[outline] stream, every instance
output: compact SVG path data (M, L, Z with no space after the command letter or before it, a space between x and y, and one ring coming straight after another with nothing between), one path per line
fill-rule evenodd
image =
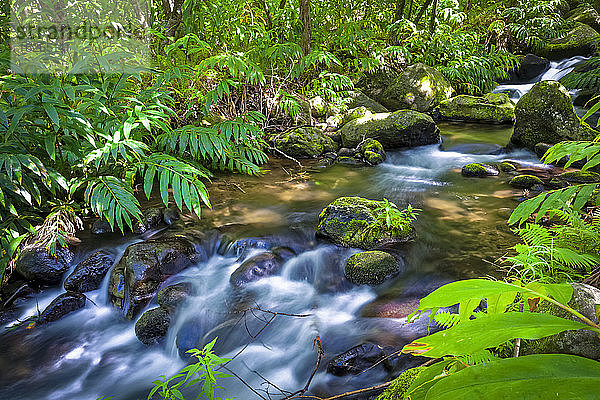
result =
M297 255L286 262L280 274L252 282L242 292L232 289L228 278L244 260L264 250L238 251L218 233L203 244L209 258L187 269L166 283L189 281L196 292L178 312L164 345L147 347L136 339L133 322L127 321L109 305L107 297L108 275L100 289L89 293L87 307L45 327L3 333L0 339L0 399L72 400L93 400L107 395L122 400L145 399L154 379L161 375L171 375L186 364L180 356L187 347L200 346L218 335L216 354L229 358L244 350L227 366L264 397L267 390L275 398L283 398L276 388L265 384L266 379L284 390L296 391L304 386L312 371L317 357L312 342L319 335L326 355L310 386L312 394L329 395L381 383L390 377L379 367L362 374L337 377L326 372L327 364L334 356L366 341L397 349L427 331L423 324L406 325L405 309L413 308L420 298L443 284L458 279L500 274L492 264L517 240L505 223L522 191L509 187L506 175L481 179L461 177L460 168L467 163L512 160L526 166L542 167L535 155L525 150L505 154L498 150L507 143L513 127L454 123L439 123L443 144L389 152L387 161L374 168L339 165L298 174L292 162L275 160L263 177L228 176L216 179L210 190L213 210L206 212L200 222L184 217L185 229L207 230L211 227L225 227L220 231L234 232L235 239L254 238L295 248ZM398 250L404 262L399 275L375 287L351 285L344 277L345 260L358 250L342 248L314 239L318 214L327 204L341 196L361 196L373 199L387 198L401 207L411 204L422 210L416 223L417 241ZM76 251L73 266L100 247L119 257L129 245L144 239L136 235L114 235L88 240ZM17 318L24 319L49 304L62 290L56 287L17 303ZM259 398L244 383L233 377L218 382L224 389L219 396L240 399ZM242 312L251 307L308 317L277 316L253 342L248 333L257 333L271 316L261 312Z

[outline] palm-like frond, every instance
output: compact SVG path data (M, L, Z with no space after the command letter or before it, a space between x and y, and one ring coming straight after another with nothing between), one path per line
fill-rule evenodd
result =
M126 185L126 183L114 176L101 176L88 180L85 192L85 200L94 212L102 218L106 219L113 229L116 224L123 232L125 225L132 229L132 218L140 221L142 214L139 202L134 195L130 186Z

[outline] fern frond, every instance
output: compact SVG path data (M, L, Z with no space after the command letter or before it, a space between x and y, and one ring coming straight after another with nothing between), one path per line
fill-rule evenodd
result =
M481 364L487 363L498 360L500 358L487 350L484 350L462 356L456 357L463 363L471 366Z
M439 311L435 314L434 319L437 323L442 329L448 329L452 327L460 322L460 318L458 314L452 313L448 311Z
M123 181L113 176L101 176L89 180L85 192L85 200L94 212L102 218L106 219L114 230L115 223L122 232L125 225L132 229L132 219L141 220L142 214L140 205L133 193L130 187L126 186Z

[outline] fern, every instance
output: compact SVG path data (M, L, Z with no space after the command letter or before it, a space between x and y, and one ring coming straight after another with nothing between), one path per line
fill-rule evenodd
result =
M462 363L469 366L484 364L499 360L500 358L492 353L488 350L479 351L466 355L458 356L457 359Z
M460 322L460 318L458 314L452 313L448 311L439 311L435 314L434 319L437 323L442 329L447 329L452 327Z

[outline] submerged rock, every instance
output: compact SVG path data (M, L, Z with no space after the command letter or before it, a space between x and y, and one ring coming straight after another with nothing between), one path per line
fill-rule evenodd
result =
M343 147L354 148L366 138L376 139L387 149L418 146L439 143L441 139L439 134L439 130L432 118L425 114L410 110L401 110L389 114L383 113L366 115L361 118L355 119L347 123L338 131L340 135Z
M68 269L72 258L72 254L68 249L60 248L57 251L56 257L52 256L44 247L36 247L23 250L16 262L15 269L18 274L22 276L28 281L38 284L47 285L60 284L63 275Z
M200 256L193 243L182 237L167 237L134 244L129 246L119 262L112 271L109 283L109 299L117 307L122 309L129 320L135 317L154 295L160 284L169 277L178 273L200 260Z
M361 285L365 284L370 285L375 285L383 283L389 277L398 272L399 267L398 262L393 256L385 252L379 251L367 251L352 255L346 262L345 273L347 279L356 284Z
M597 42L600 38L600 34L590 26L582 23L579 23L567 34L563 37L551 40L548 43L540 52L541 56L549 58L551 60L559 60L576 56L592 56L597 50Z
M509 184L513 187L521 189L528 189L536 185L543 183L540 178L532 175L519 175L514 177L510 180Z
M99 250L89 256L76 266L74 270L67 278L64 283L64 290L82 293L98 289L100 286L106 274L113 264L114 258L112 255L103 250Z
M438 109L441 119L471 122L499 124L511 123L515 120L514 105L510 99L506 94L501 93L495 94L489 93L481 97L464 95L460 95L441 102Z
M547 337L536 340L524 340L521 349L521 354L525 355L532 354L571 354L596 360L600 360L600 342L597 334L592 331L584 330L569 330ZM598 324L598 318L596 312L596 307L600 306L600 290L592 286L580 283L572 283L573 291L573 297L568 305L588 318L594 323ZM579 321L578 318L558 307L547 303L543 303L539 306L541 311L563 318Z
M158 343L166 337L171 321L171 317L167 309L163 307L157 307L144 312L135 325L135 334L142 343L146 345L152 345Z
M397 222L403 228L390 230L377 223L378 213L377 209L381 206L381 202L358 197L341 197L330 204L320 213L316 235L346 247L354 247L369 250L388 244L403 243L414 238L414 229L408 220Z
M275 135L271 139L274 146L279 150L292 157L301 158L313 158L328 152L335 152L338 147L336 143L332 139L317 128L311 127L301 127L291 131Z
M391 110L410 109L421 112L426 112L435 107L442 101L450 98L454 92L454 90L438 70L425 64L417 63L406 68L400 76L382 93L380 101L384 106Z
M495 176L499 175L499 170L495 167L490 165L478 163L471 163L464 165L461 171L461 174L466 177L477 177L482 178L488 176Z
M580 120L575 111L568 91L557 81L542 81L533 86L531 90L520 99L515 108L515 128L510 140L513 145L534 150L537 143L555 144L565 140L592 140L597 134L585 123Z
M327 372L336 376L344 376L350 374L356 375L379 362L386 370L392 370L392 365L387 357L388 355L384 348L374 343L365 343L354 347L334 357L327 365Z
M38 324L44 324L56 321L73 312L85 307L86 301L85 295L78 293L68 292L60 295L51 302L42 312L38 320Z

